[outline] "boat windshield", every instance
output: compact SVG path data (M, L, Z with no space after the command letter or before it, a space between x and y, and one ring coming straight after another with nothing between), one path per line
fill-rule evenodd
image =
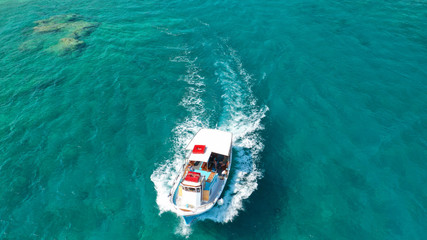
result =
M198 187L189 187L183 186L183 190L189 192L200 192L200 188Z

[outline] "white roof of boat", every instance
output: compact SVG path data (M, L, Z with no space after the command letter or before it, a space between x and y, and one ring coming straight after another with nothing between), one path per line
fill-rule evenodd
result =
M194 154L192 151L188 160L195 161L207 162L212 152L227 156L229 156L230 151L232 143L232 133L218 130L214 129L201 129L190 142L186 148L186 150L193 150L195 145L205 145L206 147L204 154Z

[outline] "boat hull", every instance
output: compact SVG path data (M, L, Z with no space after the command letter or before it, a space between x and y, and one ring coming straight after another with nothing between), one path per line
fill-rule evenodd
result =
M228 142L228 148L219 148L215 149L215 146L207 144L206 149L214 149L212 154L216 154L215 156L219 156L220 162L224 159L227 164L226 168L220 172L216 170L217 165L210 165L208 161L202 159L198 159L198 164L190 163L190 161L197 161L190 156L186 161L182 168L181 174L176 179L170 194L170 201L173 206L173 211L179 216L183 217L185 224L189 225L202 214L212 209L220 198L224 189L229 176L232 162L232 135L230 134L227 139L221 139L221 142ZM195 187L202 186L201 191L204 197L205 188L209 190L206 200L203 196L202 204L197 207L192 207L191 201L187 202L188 198L183 197L181 185L185 188L187 188L184 193L188 194L188 186L192 186L194 180L196 182ZM198 184L199 178L193 180L192 178L196 172L201 174L202 178ZM198 142L194 140L195 138L197 141L197 134L193 140L195 147L200 146ZM212 156L208 159L214 159ZM199 164L204 162L205 165ZM203 144L203 140L199 143ZM206 182L206 188L205 187L205 180ZM222 151L222 153L217 153Z
M193 216L183 216L183 218L185 222L185 224L189 225L200 215L195 215Z

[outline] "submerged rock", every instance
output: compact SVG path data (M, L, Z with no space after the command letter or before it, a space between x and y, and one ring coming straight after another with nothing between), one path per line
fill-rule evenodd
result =
M75 14L67 14L65 15L58 15L50 17L51 18L35 21L36 22L34 23L39 24L33 28L34 32L43 33L59 31L65 28L71 21L71 23L79 19L80 17L79 15Z
M50 18L46 19L39 20L34 22L34 23L39 24L59 23L64 23L77 20L83 18L79 15L75 14L65 14L63 15L59 15L51 16Z
M99 24L97 23L81 21L77 21L79 22L75 22L70 28L71 31L72 29L72 33L69 36L74 38L78 38L88 36L97 28Z
M84 44L84 42L76 39L74 38L62 38L61 40L60 38L59 45L61 45L63 48L75 50L78 47Z
M24 42L19 46L19 50L22 51L34 51L39 50L43 48L43 41L42 41L38 39L31 39Z
M33 28L34 32L42 33L53 32L59 31L65 27L65 24L61 23L59 24L53 23L55 24L44 24L37 26Z
M55 45L50 48L51 51L56 53L59 55L63 55L76 50L84 46L86 44L82 41L74 38L61 38L59 42Z
M51 40L59 39L58 43L52 46L48 47L49 51L62 55L72 52L84 46L84 41L79 39L90 35L99 25L100 23L84 21L82 16L75 14L66 14L64 15L58 15L50 17L46 19L39 20L34 22L38 25L33 28L33 34L31 35L32 39L25 41L20 47L20 51L31 50L38 50L44 45L44 41L49 42L55 42Z

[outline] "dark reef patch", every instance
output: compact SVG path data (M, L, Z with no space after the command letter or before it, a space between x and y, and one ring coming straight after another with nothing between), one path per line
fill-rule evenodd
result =
M33 27L33 31L28 40L22 43L19 48L22 51L30 51L45 50L61 56L78 50L85 46L85 42L80 39L90 35L99 25L99 23L85 21L82 16L75 14L66 14L62 15L58 15L50 17L46 19L43 19L33 22L38 25Z

